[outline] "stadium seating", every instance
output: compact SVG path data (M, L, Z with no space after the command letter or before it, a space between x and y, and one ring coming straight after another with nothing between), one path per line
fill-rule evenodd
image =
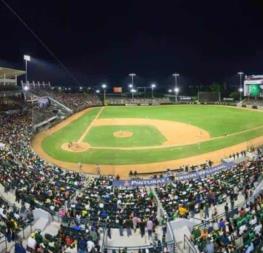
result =
M79 249L88 244L96 252L101 252L103 244L103 236L111 237L117 230L120 238L138 234L142 237L150 238L152 244L148 247L154 252L167 252L165 237L167 228L165 215L169 220L176 220L180 217L187 218L195 218L208 223L208 227L197 226L193 231L192 241L200 251L211 246L223 253L226 248L230 248L242 235L243 241L240 247L242 251L250 247L256 249L261 245L262 239L262 216L262 196L258 197L254 204L247 203L261 179L262 169L262 153L259 149L257 153L258 161L245 161L236 165L230 170L223 170L209 176L183 181L176 181L176 175L168 174L172 181L168 184L155 187L117 188L113 186L114 177L91 177L63 170L42 160L31 150L30 143L32 132L32 118L28 111L15 116L9 115L0 115L1 126L0 131L0 142L5 146L0 151L0 184L4 186L4 191L15 195L15 202L19 207L18 209L12 206L0 197L0 230L10 242L16 238L19 230L23 229L28 222L32 222L32 212L38 208L45 210L53 216L60 224L59 232L55 235L46 234L35 232L27 239L31 242L35 243L38 250L49 249L50 252L67 252L72 248ZM226 214L216 221L220 204L224 209ZM197 167L181 172L187 174L192 173ZM229 158L234 161L241 156L235 154ZM241 198L244 203L238 208L238 212L234 211L240 203ZM153 235L162 229L158 238ZM160 209L164 209L164 215L160 214ZM208 166L204 166L201 170L206 170ZM158 245L154 249L153 245Z

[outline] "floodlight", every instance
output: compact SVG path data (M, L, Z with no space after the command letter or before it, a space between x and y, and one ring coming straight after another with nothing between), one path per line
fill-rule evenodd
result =
M23 87L24 92L25 91L28 91L29 90L29 86L27 85Z
M28 55L24 55L24 60L27 61L31 61L31 57Z
M104 90L105 88L106 90L107 86L106 84L102 84L101 86Z
M179 88L177 86L175 89L174 87L174 92L177 93L179 92Z

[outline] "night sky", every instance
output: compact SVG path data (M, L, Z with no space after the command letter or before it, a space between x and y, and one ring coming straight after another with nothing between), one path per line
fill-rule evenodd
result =
M0 0L0 24L1 29L0 46L0 64L23 67L23 53L29 54L34 58L29 68L29 79L34 80L50 80L56 83L63 83L93 85L103 81L113 84L123 84L127 82L127 74L134 71L138 76L138 80L146 84L155 81L161 85L169 83L172 73L177 72L190 82L208 84L214 81L223 82L232 78L237 72L241 70L249 74L263 74L263 1L243 0L197 1L177 0L169 1L123 0L125 1L54 0L36 1L6 0L10 5L63 63L75 77L78 81L60 67L58 63L42 46L22 24L3 4Z

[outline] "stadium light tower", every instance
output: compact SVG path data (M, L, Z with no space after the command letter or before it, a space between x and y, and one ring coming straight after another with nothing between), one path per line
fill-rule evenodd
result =
M152 100L154 98L154 94L153 94L155 87L156 89L156 84L152 83L154 84L151 84L151 92Z
M137 75L134 73L130 73L129 76L131 77L132 83L131 82L133 88L134 86L134 77Z
M179 101L178 100L178 96L177 96L179 91L178 86L178 77L181 75L177 73L174 73L173 75L175 79L175 86L174 90L175 96L175 102Z
M240 102L242 99L243 88L241 86L238 90L240 94Z
M243 72L238 72L237 74L239 75L239 79L240 83L239 88L240 98L240 102L242 99L242 94L243 90L242 83L242 78L244 74Z
M27 67L29 61L30 62L31 61L31 57L28 55L24 55L24 57L23 57L25 62L25 66L26 76L25 75L26 79L25 77L26 81L25 79L27 85L28 79L28 65Z
M103 103L105 107L106 99L106 91L107 85L106 84L102 84L101 86L103 90Z
M132 100L134 100L134 94L136 93L136 89L131 88L133 89L130 90L132 95Z
M177 99L179 91L180 91L178 87L175 87L174 89L175 99L176 102L179 100Z

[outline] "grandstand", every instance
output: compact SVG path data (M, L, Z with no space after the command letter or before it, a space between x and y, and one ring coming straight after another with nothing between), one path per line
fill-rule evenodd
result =
M20 109L23 102L23 95L22 91L18 85L17 78L25 74L25 71L9 68L0 67L0 111L4 111L8 109L14 109L12 110Z
M130 172L130 177L123 179L115 175L109 176L101 175L99 168L96 175L85 174L81 169L83 164L79 163L79 170L75 171L69 166L67 170L43 160L31 147L31 140L36 131L47 129L75 113L94 106L101 106L103 101L95 94L81 92L63 91L53 86L48 82L28 82L21 85L29 87L25 102L21 91L15 84L8 84L8 89L15 87L12 92L20 92L23 110L17 111L15 115L7 113L0 114L1 127L0 136L0 252L15 252L15 248L27 248L28 252L76 253L81 252L106 253L115 252L154 252L158 253L187 252L195 253L202 252L259 252L262 247L262 212L263 194L262 189L263 147L252 147L224 158L221 164L214 164L211 160L196 166L188 165L153 173ZM169 99L165 98L150 99L108 98L108 104L159 105L169 103ZM2 81L0 88L5 91L4 86Z
M4 127L0 131L0 139L2 144L0 165L1 205L0 213L2 222L1 231L5 238L0 245L3 250L12 249L19 244L17 237L22 238L22 244L40 249L46 248L51 252L75 252L84 245L89 245L96 252L111 252L115 250L122 252L143 252L148 249L152 252L202 252L208 248L214 248L215 252L221 252L225 250L242 250L250 247L254 249L261 247L262 219L260 206L262 202L261 191L262 160L263 154L261 149L256 149L231 156L221 167L212 167L210 162L205 165L193 167L191 171L185 167L179 172L168 172L160 175L160 178L137 179L133 178L121 185L115 177L89 176L74 172L69 172L47 163L38 157L30 148L30 142L32 131L32 124L31 113L26 111L14 117L9 115L1 115L1 121ZM55 91L45 91L45 97L61 98L61 94L54 96ZM40 94L38 90L35 94L39 103ZM60 102L67 100L67 96L63 96Z

